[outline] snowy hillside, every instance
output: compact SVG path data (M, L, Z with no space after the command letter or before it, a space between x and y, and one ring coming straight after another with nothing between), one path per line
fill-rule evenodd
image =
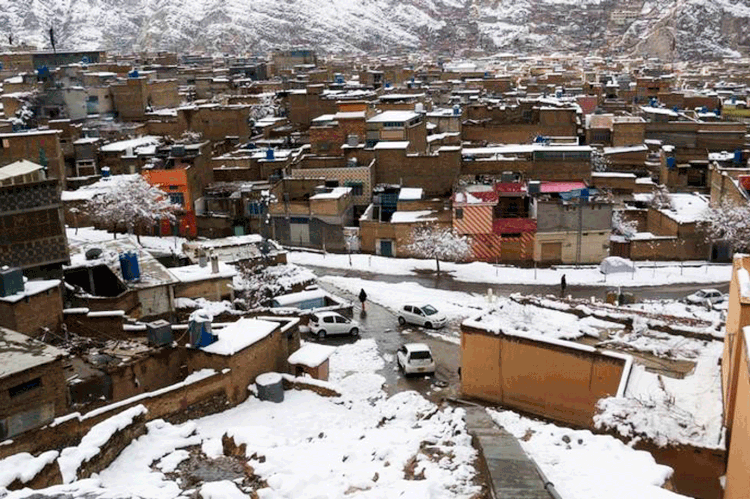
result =
M325 51L360 51L379 52L388 50L453 52L464 48L483 48L489 51L534 51L570 50L585 52L601 49L669 58L720 57L746 53L750 44L750 33L743 29L750 20L750 0L368 0L0 0L0 26L8 27L15 40L45 46L47 29L54 22L59 43L64 48L121 50L164 49L185 51L262 52L274 47L310 45ZM616 17L625 12L629 15L627 22L617 22Z

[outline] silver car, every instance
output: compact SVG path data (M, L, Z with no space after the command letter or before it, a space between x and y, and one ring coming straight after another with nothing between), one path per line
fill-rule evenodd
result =
M446 325L447 319L445 315L429 304L406 304L399 310L398 319L399 324L403 326L408 323L428 328L440 328Z

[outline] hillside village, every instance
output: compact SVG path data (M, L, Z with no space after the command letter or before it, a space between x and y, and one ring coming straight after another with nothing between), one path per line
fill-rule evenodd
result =
M737 58L698 64L629 57L527 56L504 54L473 59L325 56L305 47L246 57L161 52L124 55L99 51L40 51L24 45L0 46L0 497L284 498L323 497L748 498L748 351L745 327L750 325L750 241L745 230L750 184L750 60ZM434 376L406 376L401 344L427 343L435 356ZM446 324L406 324L404 304L435 305ZM692 301L679 298L701 287L717 292ZM331 334L336 320L348 325L345 338Z

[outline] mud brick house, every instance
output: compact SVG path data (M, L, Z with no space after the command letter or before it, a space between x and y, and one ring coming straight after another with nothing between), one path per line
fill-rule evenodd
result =
M476 184L459 188L454 194L452 200L453 227L459 234L468 236L471 241L473 260L495 262L512 262L531 261L533 257L536 222L530 215L530 200L528 196L525 183L517 182L500 182L488 185Z
M178 85L176 80L156 80L146 76L137 76L136 72L133 76L111 85L110 89L112 94L114 106L119 117L124 120L142 121L146 120L146 114L150 109L169 108L177 107L181 101L178 92Z
M675 146L674 155L678 163L686 162L692 160L707 160L707 154L712 152L731 151L744 148L747 131L747 127L744 123L724 122L706 122L697 120L683 121L677 121L678 114L673 111L660 108L641 108L645 111L651 111L651 115L655 117L665 116L664 120L654 119L646 123L645 138L653 140L661 140L663 144Z
M613 254L636 260L698 260L708 258L712 250L711 245L706 242L700 224L709 205L708 196L692 193L670 193L671 206L660 208L653 206L647 206L646 220L639 223L639 232L625 241L613 245ZM652 199L652 193L634 195L634 201L645 205Z
M545 263L598 263L608 255L610 238L613 201L590 190L581 182L530 182L528 188L532 198L530 210L535 214L537 229L534 245L534 261Z
M423 188L404 188L397 186L380 185L373 192L373 202L359 219L360 251L385 256L407 257L411 255L408 249L413 231L416 227L426 224L448 228L451 224L451 213L443 199L423 199Z
M0 177L3 171L12 171L11 177L5 179L13 184L0 186L0 224L2 236L0 240L0 265L19 267L25 270L48 270L53 272L69 261L63 215L59 181L55 179L44 179L38 181L39 169L26 170L19 177L17 166L29 163L23 162L0 168Z
M263 193L270 190L271 184L264 181L249 182L241 181L233 182L216 182L204 189L202 199L196 212L199 236L214 237L241 236L245 234L258 233L266 230L267 226L264 222L264 217L267 212Z
M425 189L425 195L431 195L441 196L449 194L455 181L461 170L461 146L440 146L435 153L421 153L415 154L409 153L410 142L404 141L379 141L373 148L375 160L375 184L387 184L408 185Z
M61 132L57 130L32 130L23 132L9 133L0 133L0 166L4 166L19 160L30 160L47 167L47 177L58 179L63 189L66 185L66 170L59 136Z
M63 321L63 301L60 280L53 279L49 280L34 280L23 283L23 288L12 294L5 294L0 290L0 326L37 338L44 335L48 331L54 333L59 331Z
M56 417L66 413L68 409L66 383L63 370L64 352L56 348L9 329L0 327L0 441L11 438L30 429L39 427L50 422Z
M381 142L404 142L408 144L407 149L408 153L423 152L427 150L427 131L426 122L422 114L411 111L385 111L367 119L367 128L366 147L374 147Z
M534 179L544 181L582 181L586 182L590 181L592 148L588 146L583 146L568 144L550 144L537 143L533 144L517 144L477 148L463 148L461 152L462 158L461 175L499 175L508 171L521 174L524 179Z
M315 247L342 251L346 249L346 243L343 236L343 227L353 225L353 212L352 187L325 187L323 179L297 178L286 178L279 181L271 190L272 200L269 206L269 214L271 218L272 238L284 244Z
M503 331L503 321L489 314L464 321L461 328L461 393L465 396L503 405L565 423L585 427L591 427L598 400L604 397L622 395L632 362L628 356L619 355L571 342L535 336L525 336L517 331Z
M321 157L309 155L305 155L291 165L290 176L294 178L324 178L328 186L342 186L351 188L351 195L355 210L355 216L359 216L372 201L372 191L375 185L375 158L366 164L359 164L355 158L347 159L340 157Z
M363 104L363 109L359 111L338 112L334 114L320 116L314 119L309 130L311 153L320 156L343 156L342 145L354 146L365 142L367 132L366 115Z
M577 107L565 107L555 100L548 102L543 99L535 100L519 100L516 105L500 105L480 103L467 106L465 119L462 130L462 140L474 143L525 143L540 135L558 137L576 137L584 133Z
M120 140L101 146L99 150L100 168L108 167L112 175L131 174L140 172L142 166L146 163L149 158L153 157L156 151L156 147L162 144L162 139L159 137L146 135L125 140Z

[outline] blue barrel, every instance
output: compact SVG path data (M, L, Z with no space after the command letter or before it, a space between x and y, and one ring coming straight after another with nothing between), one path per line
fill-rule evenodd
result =
M738 149L737 148L734 152L734 163L738 165L740 165L742 162L742 150Z
M140 278L140 272L137 254L133 252L128 252L119 255L119 260L123 276L126 281L133 281Z
M676 162L675 158L672 156L670 156L666 158L667 167L670 169L671 169L675 168Z

